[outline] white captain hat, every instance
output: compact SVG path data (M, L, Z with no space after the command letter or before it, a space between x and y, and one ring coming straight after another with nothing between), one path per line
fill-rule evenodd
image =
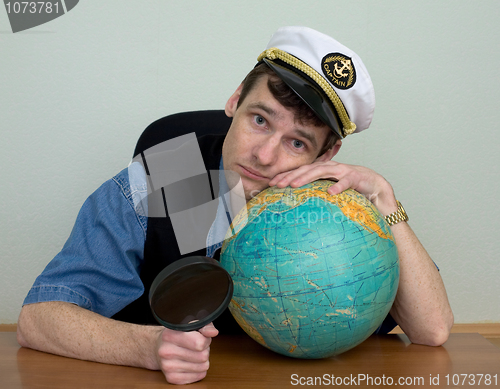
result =
M309 28L292 26L280 28L271 38L264 52L258 57L258 61L263 61L274 70L277 75L315 112L320 119L342 138L348 135L368 128L372 120L375 106L375 98L373 85L367 70L360 57L354 52L331 37Z

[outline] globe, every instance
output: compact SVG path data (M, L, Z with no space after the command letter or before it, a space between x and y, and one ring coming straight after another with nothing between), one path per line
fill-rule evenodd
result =
M278 353L292 357L311 359L330 357L344 352L363 342L380 326L392 306L397 291L399 276L399 261L394 238L382 215L364 196L351 189L334 196L328 194L327 189L334 183L327 180L320 180L298 188L269 188L250 200L247 205L233 220L221 250L221 264L231 275L234 285L234 292L229 308L233 316L246 333L262 345Z

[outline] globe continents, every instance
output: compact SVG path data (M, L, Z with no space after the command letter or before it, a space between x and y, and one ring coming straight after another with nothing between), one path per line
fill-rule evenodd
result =
M233 221L222 248L221 264L231 275L234 285L233 298L229 307L233 316L246 333L259 343L276 352L296 358L323 358L342 353L361 343L379 327L391 308L397 289L399 277L399 265L396 245L390 230L381 214L365 197L350 189L336 196L328 195L327 190L332 181L320 180L299 188L269 188L252 199Z

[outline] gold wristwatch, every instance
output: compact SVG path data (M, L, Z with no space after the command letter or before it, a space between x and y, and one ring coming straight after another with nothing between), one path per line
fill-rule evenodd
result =
M389 215L385 216L385 220L389 226L391 226L402 221L406 221L410 220L406 212L401 203L397 200L397 202L398 208L396 212L392 213Z

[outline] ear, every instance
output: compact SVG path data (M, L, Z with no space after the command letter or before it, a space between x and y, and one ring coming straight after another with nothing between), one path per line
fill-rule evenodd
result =
M331 160L339 151L342 145L342 140L338 139L334 146L321 155L316 159L316 161L321 162L323 162Z
M240 85L228 100L225 106L225 112L228 117L234 117L235 111L236 113L237 106L241 93L243 85L244 84L240 84Z

